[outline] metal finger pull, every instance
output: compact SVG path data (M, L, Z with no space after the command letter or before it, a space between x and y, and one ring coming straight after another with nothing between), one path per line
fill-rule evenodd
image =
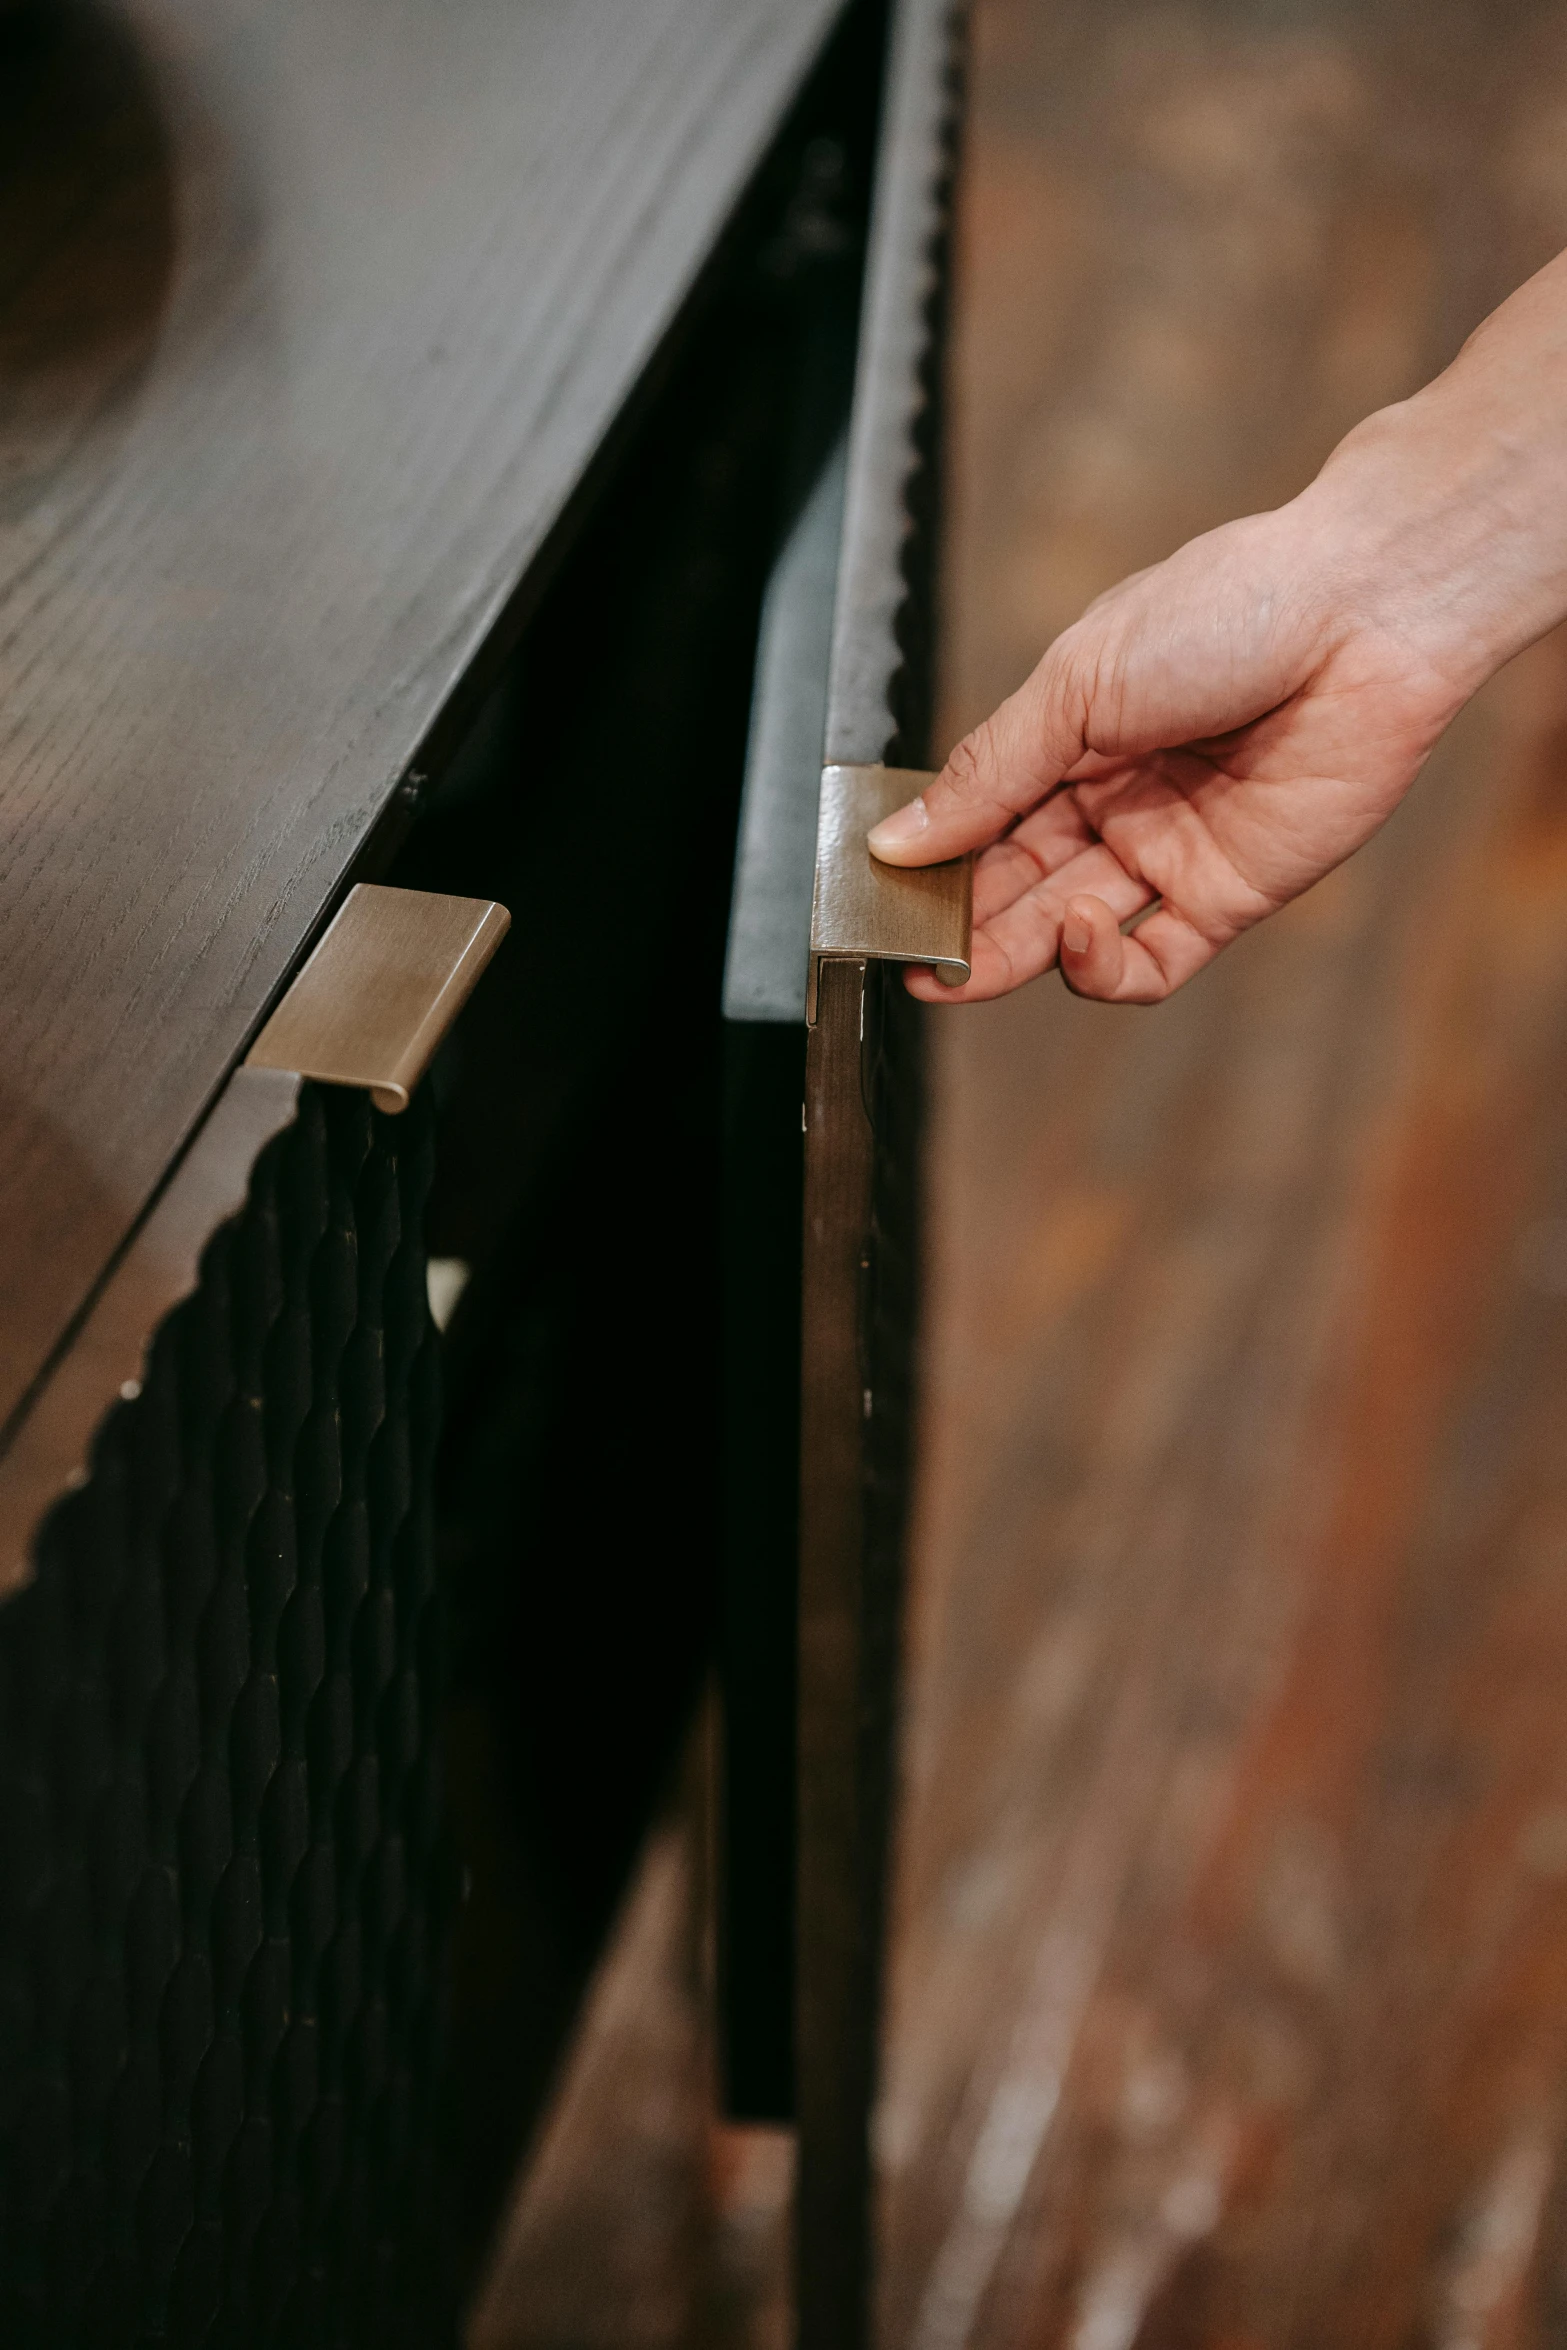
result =
M382 1112L400 1113L511 925L509 912L497 903L369 884L354 886L247 1055L246 1067L286 1070L321 1082L364 1088Z
M960 986L970 977L973 860L969 856L921 869L887 865L871 855L866 836L870 828L931 784L932 773L877 765L828 765L822 774L812 914L807 1023L816 1024L818 967L825 960L890 960L931 966L945 985Z

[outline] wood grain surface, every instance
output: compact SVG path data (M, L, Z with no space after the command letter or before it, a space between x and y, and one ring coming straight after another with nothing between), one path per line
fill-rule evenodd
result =
M835 12L832 0L498 0L327 0L303 10L236 0L75 1L6 12L0 31L0 643L0 1422L17 1407L252 1032L400 780L437 765L461 726L461 686L480 650L528 595L596 456L668 331Z
M1460 2350L1537 2350L1567 2326L1567 1129L1567 643L1554 637L1514 664L1455 726L1405 809L1375 846L1156 1013L1077 1004L1053 981L974 1014L939 1015L930 1400L894 2004L880 2131L887 2235L882 2340L903 2350ZM1437 368L1487 307L1567 239L1567 23L1531 5L1069 7L980 0L963 234L946 735L977 718L1096 591L1210 523L1289 495L1351 421Z
M862 963L827 959L817 970L815 1017L806 1052L800 1522L796 1985L796 2108L801 2148L797 2227L800 2324L826 2350L860 2350L870 2297L870 2111L874 2093L885 1821L884 1691L877 1686L888 1561L872 1557L866 1457L876 1381L864 1311L874 1242L877 1088L866 1084L864 1034L887 975Z

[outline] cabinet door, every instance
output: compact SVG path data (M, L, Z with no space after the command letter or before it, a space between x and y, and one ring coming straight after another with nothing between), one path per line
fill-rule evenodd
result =
M881 788L888 805L906 794L880 771L921 768L928 761L945 211L955 119L955 16L945 0L903 0L893 21L848 457L827 705L806 1046L800 1525L796 2082L799 2129L799 2339L815 2350L846 2350L869 2333L873 2210L869 2123L875 2090L885 1878L893 1783L903 1538L910 1463L912 1349L917 1316L921 1015L902 985L901 962L966 951L966 874L932 873L878 901L861 821Z

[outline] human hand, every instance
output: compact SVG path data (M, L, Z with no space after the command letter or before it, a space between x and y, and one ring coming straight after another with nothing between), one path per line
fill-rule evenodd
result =
M870 846L884 861L917 866L978 848L972 979L954 991L923 969L908 974L910 991L930 1002L969 1002L1002 994L1057 963L1075 993L1111 1001L1150 1004L1170 995L1238 935L1348 857L1390 816L1449 720L1498 663L1565 611L1559 418L1536 452L1508 428L1517 356L1495 330L1563 265L1556 264L1483 329L1445 379L1356 429L1306 492L1280 511L1227 524L1108 592L1051 646L1025 685L959 745L925 796L874 829Z

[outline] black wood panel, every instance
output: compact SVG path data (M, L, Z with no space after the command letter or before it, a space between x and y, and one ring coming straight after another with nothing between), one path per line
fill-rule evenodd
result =
M419 1228L432 1154L429 1098L389 1120L357 1093L305 1087L296 1121L262 1151L245 1209L211 1241L198 1288L160 1330L140 1393L117 1406L97 1440L89 1481L57 1508L41 1536L36 1582L0 1614L0 2334L28 2350L245 2342L435 2349L452 2339L455 2302L439 2157L444 1948L454 1900L435 1739L444 1659L430 1520L438 1377Z

